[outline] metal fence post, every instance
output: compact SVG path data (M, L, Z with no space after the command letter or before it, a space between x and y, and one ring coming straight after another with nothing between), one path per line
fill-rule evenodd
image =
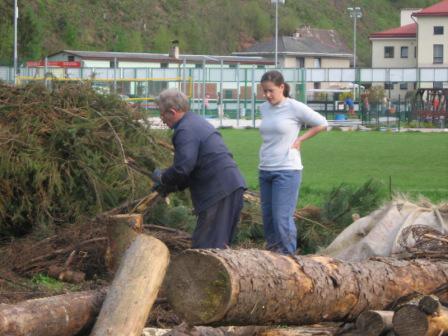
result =
M306 104L307 103L306 92L305 71L305 69L304 68L300 68L300 100L304 103Z
M196 93L195 86L195 76L194 69L191 69L192 85L192 103L191 105L193 112L197 113L196 110L195 97Z
M237 63L237 67L236 69L237 73L236 77L237 81L237 114L236 112L237 118L237 127L239 127L240 117L240 65L241 64Z
M220 92L218 106L218 112L220 120L220 127L224 126L223 125L223 119L225 107L224 103L223 86L223 66L224 62L222 58L221 60L220 69Z
M251 92L252 104L252 117L253 127L254 129L256 124L255 121L256 115L255 110L256 112L256 108L255 103L256 105L255 99L256 95L255 78L255 65L252 65L252 88Z
M202 89L202 114L205 118L205 105L206 87L206 61L204 56L203 61L203 72Z

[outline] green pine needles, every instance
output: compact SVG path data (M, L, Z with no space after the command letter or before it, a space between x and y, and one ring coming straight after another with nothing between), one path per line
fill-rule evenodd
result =
M50 91L38 83L21 87L0 86L0 236L21 235L29 232L36 228L45 229L55 225L75 222L118 205L125 200L138 198L148 192L149 180L126 165L125 158L131 157L146 169L151 170L162 161L167 159L169 154L164 152L156 144L155 135L130 106L114 95L102 95L95 92L89 84L58 84Z

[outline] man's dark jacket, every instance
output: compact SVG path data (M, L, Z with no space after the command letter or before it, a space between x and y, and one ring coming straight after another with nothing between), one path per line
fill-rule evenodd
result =
M174 127L174 132L172 140L175 150L173 165L162 174L162 183L171 186L176 185L181 189L190 188L192 200L196 213L200 213L239 188L245 188L245 182L231 154L224 143L220 134L214 127L203 118L191 112L187 112L184 116Z

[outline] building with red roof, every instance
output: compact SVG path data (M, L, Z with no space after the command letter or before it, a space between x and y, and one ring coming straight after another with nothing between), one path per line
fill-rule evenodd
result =
M431 6L421 9L403 9L401 14L401 26L382 31L372 33L369 37L372 44L372 68L445 68L444 72L448 66L448 0L444 0ZM405 83L398 84L394 87L386 89L401 90L404 92L409 89ZM434 83L434 85L443 85L443 83ZM393 82L385 85L394 86Z

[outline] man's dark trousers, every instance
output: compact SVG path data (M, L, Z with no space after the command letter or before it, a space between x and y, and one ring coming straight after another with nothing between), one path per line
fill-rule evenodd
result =
M202 211L198 215L198 219L196 227L192 237L192 248L228 248L235 233L235 229L238 222L240 213L243 206L243 198L244 188L239 188L210 207Z

